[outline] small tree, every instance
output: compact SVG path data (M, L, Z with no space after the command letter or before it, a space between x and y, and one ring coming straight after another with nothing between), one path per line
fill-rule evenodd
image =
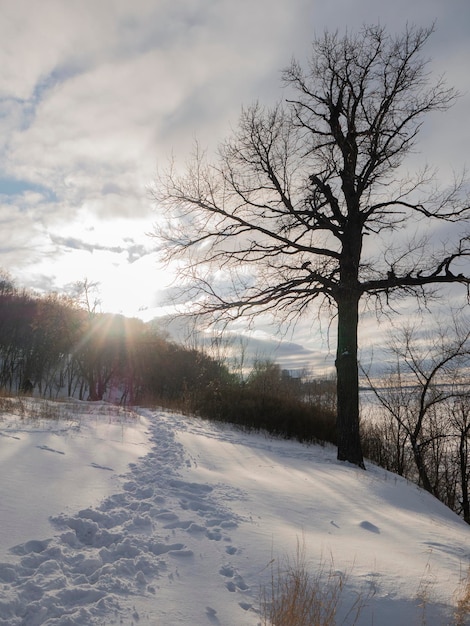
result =
M447 244L435 249L429 240L392 240L391 234L424 220L433 227L440 222L467 222L470 208L460 198L461 184L440 193L432 185L433 174L426 169L410 177L399 169L414 144L425 114L449 108L457 94L440 79L432 82L421 54L433 28L408 28L401 36L391 37L381 26L365 26L358 35L327 34L313 42L311 61L305 71L295 60L283 75L291 94L286 103L267 110L256 104L242 111L238 129L219 149L219 159L212 165L198 148L186 172L179 175L173 167L160 181L155 196L169 222L156 228L168 261L177 259L183 286L199 312L228 318L274 312L287 322L306 312L314 301L326 303L337 317L337 348L336 352L338 457L363 467L359 425L358 330L360 300L365 296L374 297L379 311L394 296L412 295L423 299L431 287L444 283L470 283L459 271L458 260L470 254L469 238L460 231L453 246Z
M394 358L394 363L384 385L379 387L369 380L379 404L395 424L396 465L400 464L410 449L420 484L428 491L455 509L455 494L458 490L461 495L461 511L468 522L469 506L468 492L469 466L468 439L470 432L470 421L468 417L469 393L467 374L470 363L470 333L467 323L457 323L454 319L454 326L437 329L429 333L424 333L414 328L406 327L396 332L390 345L390 350ZM389 436L391 424L387 422L386 429ZM407 475L404 465L402 474Z
M458 504L457 512L462 515L465 521L470 525L470 447L469 443L470 439L470 393L467 389L467 393L460 394L447 406L449 423L457 441L457 449L454 460L456 468L455 472L458 477L460 497Z

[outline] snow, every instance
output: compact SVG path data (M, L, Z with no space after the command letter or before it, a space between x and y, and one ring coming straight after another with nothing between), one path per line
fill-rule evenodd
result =
M59 420L42 418L29 420L11 416L0 417L0 500L1 504L0 521L0 558L4 557L6 549L14 544L26 541L32 536L47 535L51 530L49 518L52 511L75 510L87 505L97 505L112 488L119 488L117 474L127 471L128 463L136 460L150 449L148 437L138 420L120 420L118 409L104 405L84 407L83 403L73 402L69 408L64 404L62 414L69 410L70 414ZM23 496L27 488L27 497Z
M270 583L274 563L295 555L298 544L303 544L312 572L322 566L345 574L346 585L337 623L352 624L342 618L359 593L366 602L357 624L391 626L423 623L422 610L429 624L444 625L455 593L470 564L470 527L439 502L409 482L367 463L367 472L336 460L335 449L282 440L167 412L142 409L127 411L102 403L64 403L57 419L30 419L9 414L0 415L0 626L188 625L255 626L260 623L260 588ZM427 597L425 609L418 607L424 593Z

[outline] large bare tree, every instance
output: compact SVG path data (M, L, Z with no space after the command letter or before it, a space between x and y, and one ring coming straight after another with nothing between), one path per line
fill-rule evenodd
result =
M311 58L305 70L294 60L283 76L288 98L271 109L255 104L243 110L237 128L211 161L197 147L192 159L182 173L172 166L159 180L155 192L157 203L169 220L155 229L168 260L177 260L188 298L190 291L196 311L228 317L277 313L286 322L306 312L314 302L326 304L337 317L337 404L338 458L364 467L359 431L358 324L361 298L367 304L373 298L380 312L393 296L413 295L423 299L439 283L470 283L459 262L470 255L469 240L461 224L453 243L435 244L436 225L445 222L448 239L449 223L466 222L470 215L468 204L462 200L462 185L457 183L440 192L433 183L434 174L425 167L412 176L404 171L403 161L413 148L424 117L430 112L446 110L458 95L440 78L432 80L422 49L434 29L410 27L400 36L392 36L381 26L366 26L356 35L325 34L313 42ZM430 235L416 237L418 227Z

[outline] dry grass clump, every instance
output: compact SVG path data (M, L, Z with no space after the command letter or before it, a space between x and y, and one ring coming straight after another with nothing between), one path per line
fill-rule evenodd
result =
M361 623L360 618L364 617L363 610L373 594L372 590L357 594L355 598L346 598L344 593L349 575L335 570L332 561L327 565L323 560L313 573L306 560L305 547L298 544L294 558L287 557L276 565L274 558L271 563L271 582L261 590L261 626L356 626ZM453 606L449 615L443 622L439 620L440 626L470 626L470 567L455 592ZM433 581L428 567L420 583L416 597L418 614L414 623L424 626L438 626L435 620L429 622L428 615L432 595L431 590ZM376 614L377 624L381 621Z
M336 626L337 613L340 606L348 575L335 570L332 562L327 566L323 561L313 574L307 564L304 546L298 545L294 559L287 558L275 568L272 561L271 581L270 585L262 590L261 611L263 626ZM342 624L355 625L368 598L358 595L348 609L346 617L342 620Z
M47 399L22 395L8 395L0 390L0 420L7 414L21 419L36 420L75 420L83 414L95 413L101 417L106 417L113 420L134 419L138 416L132 408L104 402L96 402L92 403L79 401L69 398Z
M453 626L468 626L470 623L470 567L456 592L455 599L455 607L453 619Z
M26 411L25 404L22 398L16 397L8 396L2 393L0 396L0 414L9 414L17 416L21 418L25 416Z

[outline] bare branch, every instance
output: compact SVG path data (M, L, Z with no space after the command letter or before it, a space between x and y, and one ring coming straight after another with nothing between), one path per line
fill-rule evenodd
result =
M257 103L242 110L238 126L232 137L221 145L213 165L198 148L185 174L179 175L172 169L161 179L154 199L167 220L161 220L156 230L165 259L176 263L188 294L201 296L191 300L191 308L227 318L243 315L254 317L261 312L279 313L282 319L296 318L324 299L338 308L338 340L337 353L339 457L363 466L359 440L357 350L357 329L361 297L376 298L377 311L392 310L392 299L412 294L426 306L437 285L456 283L469 287L470 277L461 273L462 262L470 256L469 235L470 208L463 177L443 191L436 188L431 171L426 168L414 175L400 176L400 168L416 142L423 120L428 113L447 110L459 95L440 78L433 80L421 52L434 28L408 27L401 36L392 37L381 26L366 26L356 35L327 34L313 42L311 61L305 70L295 60L282 76L289 93L286 102L267 109ZM423 224L457 223L461 226L456 246L434 241L432 254L426 253L424 243L415 253L412 234L405 246L387 238L394 234L416 231ZM371 235L375 246L364 246L366 235ZM374 250L367 257L363 249Z

